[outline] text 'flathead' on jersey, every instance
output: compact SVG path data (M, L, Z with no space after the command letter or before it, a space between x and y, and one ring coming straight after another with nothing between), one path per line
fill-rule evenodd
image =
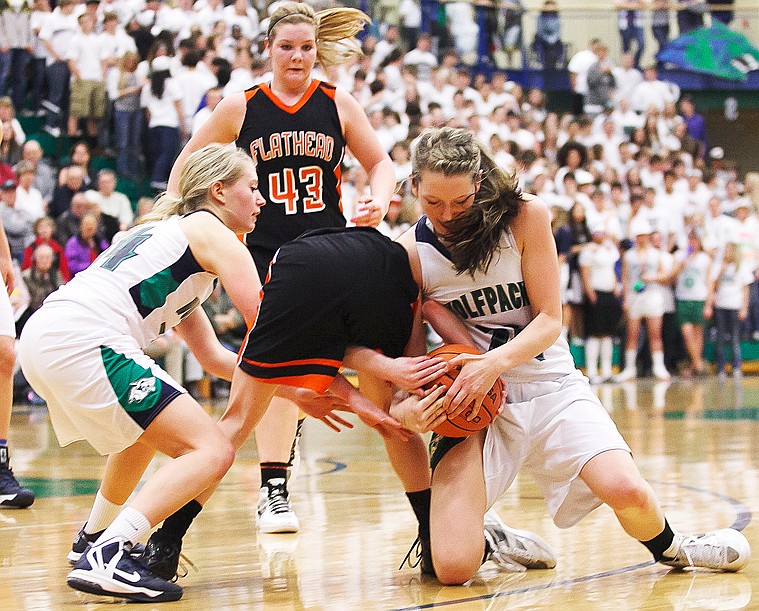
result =
M334 152L334 138L323 133L312 131L286 131L271 133L266 144L263 137L253 140L250 145L251 156L256 160L268 161L279 157L302 156L322 159L328 162L332 160Z

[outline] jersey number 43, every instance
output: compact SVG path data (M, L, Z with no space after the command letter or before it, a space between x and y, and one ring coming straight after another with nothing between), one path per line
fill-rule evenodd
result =
M286 215L297 214L301 188L302 187L306 194L302 199L303 213L319 212L325 209L325 205L323 201L323 179L322 168L318 166L307 166L295 169L291 168L286 168L281 172L269 174L269 197L272 203L279 203L284 205Z

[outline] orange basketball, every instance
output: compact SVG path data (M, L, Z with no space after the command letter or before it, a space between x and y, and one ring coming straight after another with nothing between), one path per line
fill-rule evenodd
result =
M450 437L466 437L484 428L491 423L497 414L502 400L503 384L499 377L493 386L488 392L476 417L471 421L466 420L472 410L471 405L457 416L450 418L434 429L434 432L440 435ZM439 357L449 361L460 354L464 353L471 354L482 354L479 350L460 344L446 344L432 351L428 355L432 357ZM460 371L461 367L457 367L442 374L432 382L426 385L424 389L429 389L439 385L450 387Z

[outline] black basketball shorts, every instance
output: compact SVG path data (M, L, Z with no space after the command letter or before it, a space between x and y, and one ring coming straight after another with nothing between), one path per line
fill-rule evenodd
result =
M249 332L240 354L239 365L243 371L264 382L307 388L324 393L338 372L348 346L357 345L374 349L391 358L402 356L410 337L419 290L413 278L405 248L370 228L331 228L308 232L281 247L273 259L263 290L263 297L256 321Z

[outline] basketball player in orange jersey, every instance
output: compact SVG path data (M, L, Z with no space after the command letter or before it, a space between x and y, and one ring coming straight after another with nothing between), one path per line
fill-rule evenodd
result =
M261 179L260 190L266 201L255 232L245 238L263 283L271 259L278 248L307 230L329 227L343 227L346 223L341 206L340 164L347 148L369 174L371 194L360 199L353 221L356 225L377 227L385 214L395 187L394 169L388 154L383 150L362 108L351 95L313 77L312 70L317 60L323 67L339 64L360 53L360 48L354 37L368 21L368 16L354 9L338 8L317 13L306 3L285 3L271 15L265 42L271 58L272 80L222 100L200 130L192 137L178 157L169 180L168 191L176 190L178 174L190 153L211 142L234 143L253 156ZM256 430L256 440L261 464L261 486L258 503L258 527L261 532L296 532L300 525L287 496L287 469L298 425L298 407L292 402L277 396ZM183 532L200 509L199 505L192 503L176 516L181 525L175 529L171 519L167 527L153 535L159 539Z
M397 439L399 443L422 441L360 393L338 373L343 362L361 373L366 372L411 393L439 376L444 367L430 365L417 374L412 364L437 360L403 354L424 355L426 346L418 301L420 291L413 277L406 249L371 227L329 228L307 232L279 248L270 267L255 325L250 329L239 355L238 368L232 380L229 405L218 424L239 449L277 394L286 389L306 389L320 394L328 391L343 399L364 423L377 429L385 440ZM510 569L524 570L525 557L534 568L538 556L552 562L550 550L536 548L537 535L524 531L512 531L497 523L480 539L491 538L498 553L492 557ZM412 395L405 401L417 405L435 423L445 419L441 398L445 388L440 386L421 396ZM145 562L157 575L170 579L177 569L176 555L167 553L164 542L151 546L155 553ZM315 403L309 403L308 413L321 419L335 430L347 423L332 412L333 406L325 401L321 413ZM210 488L195 499L202 506L213 492ZM428 474L424 484L429 488L429 468L416 466L417 471Z
M468 131L444 128L422 134L412 154L412 191L418 198L425 216L398 240L407 248L415 278L429 304L423 313L448 343L470 343L484 352L479 355L462 354L451 361L463 367L443 401L449 414L458 414L474 400L476 409L499 375L506 382L506 399L501 413L487 429L465 438L432 437L432 473L426 496L420 494L414 508L430 521L427 541L420 527L423 570L434 571L443 584L462 584L474 576L491 542L483 548L483 515L510 485L523 464L541 487L556 526L568 528L604 502L613 509L623 529L646 546L656 561L675 567L695 566L732 571L741 569L749 561L750 547L743 534L729 527L701 535L684 536L672 530L654 493L633 462L630 450L584 377L575 367L566 342L562 337L558 262L546 206L539 198L519 192L515 177L504 174ZM418 490L424 485L426 452L410 442L399 444L386 437L391 459L403 481L416 477ZM424 432L435 426L422 404L406 401L391 408L390 413L409 429ZM362 382L362 392L371 398L377 396Z

